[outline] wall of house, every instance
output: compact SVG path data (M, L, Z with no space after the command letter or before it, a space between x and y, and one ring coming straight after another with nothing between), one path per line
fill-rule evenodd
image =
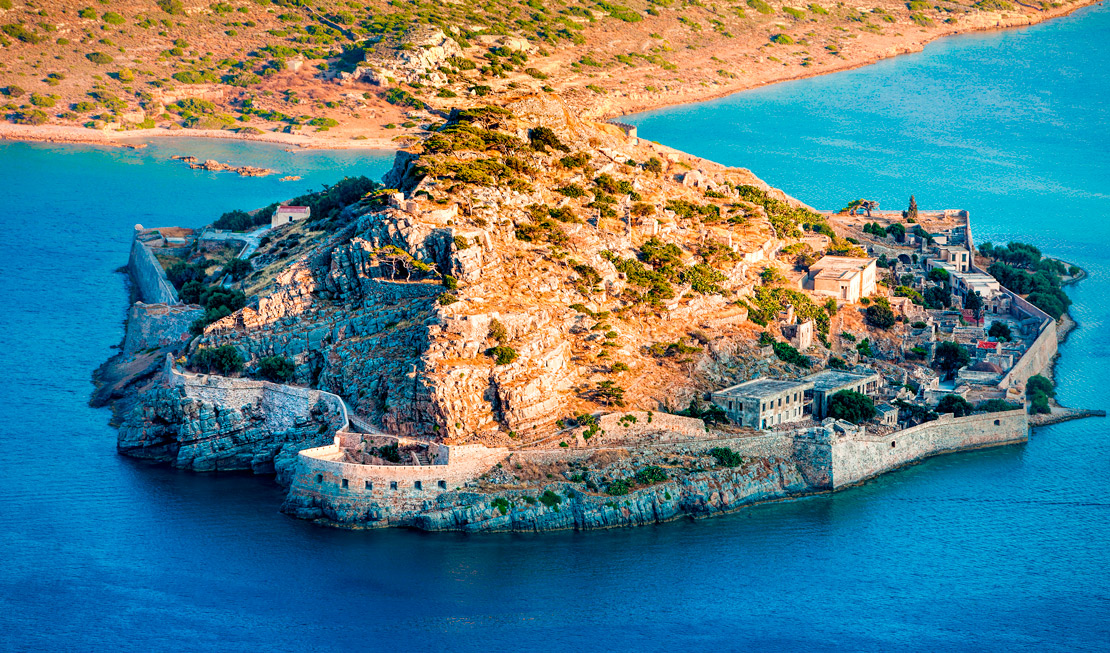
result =
M176 290L167 278L164 270L150 249L136 237L133 242L129 258L128 271L142 301L151 304L180 304ZM141 232L136 231L136 236Z
M829 487L837 488L856 483L937 454L1027 441L1029 434L1028 417L1024 410L1011 411L954 418L949 414L942 415L940 419L882 437L868 435L834 438L828 447L828 460L831 467Z

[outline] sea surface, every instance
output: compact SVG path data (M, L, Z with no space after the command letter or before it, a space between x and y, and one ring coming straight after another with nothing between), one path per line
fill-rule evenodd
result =
M753 508L724 518L604 532L470 536L390 530L353 532L321 528L278 513L283 492L271 479L232 474L198 475L118 457L108 411L88 408L91 372L121 339L126 297L123 275L132 225L203 225L228 209L258 207L351 174L381 175L392 155L356 152L285 152L276 146L186 140L161 142L144 150L0 143L0 176L6 189L0 225L0 650L443 650L447 651L738 650L873 651L912 650L1036 651L1110 649L1110 429L1104 419L1077 421L1039 430L1028 444L937 458L843 492ZM1071 405L1107 408L1110 311L1110 9L1099 6L1042 26L944 40L914 54L851 72L775 86L712 102L633 117L643 136L745 168L818 208L837 208L860 196L900 209L913 192L922 207L968 208L979 240L1023 239L1089 270L1090 278L1071 288L1080 327L1063 347L1058 369L1061 400ZM305 177L300 183L194 171L167 158L173 153L266 166Z

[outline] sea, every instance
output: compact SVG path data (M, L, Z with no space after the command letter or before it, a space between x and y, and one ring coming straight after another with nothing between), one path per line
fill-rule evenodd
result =
M379 177L392 164L391 152L286 150L271 144L167 138L142 149L0 142L0 380L0 651L323 651L327 650L560 651L892 651L896 650L1081 651L1110 650L1110 430L1105 419L1086 419L1038 429L1027 444L935 458L842 492L755 507L721 518L611 531L481 535L390 530L350 531L320 527L279 514L283 491L270 477L190 473L117 456L109 410L89 408L92 372L121 342L128 292L123 274L133 226L204 225L228 210L256 208L353 175ZM753 172L813 207L836 209L861 196L897 210L914 194L920 207L968 209L979 241L1023 240L1088 271L1090 277L1069 288L1078 327L1063 345L1057 367L1059 398L1066 405L1107 409L1110 398L1110 71L1110 8L1100 4L1039 26L943 39L913 53L860 69L762 88L726 98L629 117L641 136ZM277 169L281 174L258 179L194 170L168 157L177 154Z

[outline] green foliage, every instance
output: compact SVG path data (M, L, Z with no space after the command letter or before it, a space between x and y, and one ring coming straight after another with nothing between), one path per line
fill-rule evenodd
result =
M539 502L549 508L557 507L562 501L562 497L550 490L545 490L543 494L538 498Z
M852 390L841 390L831 396L828 401L828 415L833 418L848 421L855 424L871 419L877 413L872 399L866 395Z
M496 509L503 515L507 514L510 507L510 503L506 498L502 497L496 497L491 503L491 507Z
M777 33L778 34L771 35L769 40L774 43L784 45L791 45L795 44L794 39L787 34Z
M691 289L702 294L715 294L721 292L720 284L724 282L727 278L724 274L703 263L699 263L683 271L682 276L683 282L690 284Z
M1011 11L1015 8L1012 3L1005 0L980 0L974 4L974 6L985 11Z
M866 338L860 342L856 345L856 349L858 353L862 356L867 357L872 357L873 353L870 342L870 338Z
M694 398L685 410L679 411L676 414L697 419L701 419L705 424L728 424L729 420L725 411L715 404L711 403L703 405Z
M420 100L411 93L401 88L394 87L385 91L382 96L388 103L403 107L407 107L419 110L423 110L426 106L424 102Z
M766 286L757 286L753 295L749 299L749 320L761 326L766 326L774 318L777 313L785 308L786 304L794 305L796 315L802 320L813 319L818 333L827 337L830 323L830 313L822 306L815 304L811 298L803 292L787 288Z
M569 147L562 143L553 130L547 127L539 126L529 130L528 135L529 141L533 149L540 152L547 152L549 148L565 152L569 152Z
M717 465L732 468L740 466L745 462L745 458L728 447L718 447L709 450L709 455L716 459Z
M232 210L221 215L212 225L215 229L239 232L250 231L253 227L270 223L270 217L263 222L256 222L255 217L241 210Z
M224 273L228 275L235 281L239 281L246 277L251 272L252 268L251 263L245 259L233 258L224 266Z
M737 188L740 198L763 207L778 237L783 238L801 236L799 225L807 225L810 230L828 235L832 238L835 234L823 216L807 209L800 207L793 207L786 203L768 196L766 192L754 186L742 185Z
M628 494L631 490L633 486L631 481L627 479L620 479L612 482L607 486L606 493L612 496L623 496Z
M115 25L119 25L124 24L125 20L119 13L109 11L104 13L101 17L103 21L109 24Z
M769 15L773 14L774 12L773 8L768 3L763 0L746 0L747 5L762 14Z
M946 374L951 374L970 363L970 356L966 349L957 343L949 341L944 341L937 344L934 354L933 365Z
M656 465L652 465L642 469L635 474L634 479L637 484L642 485L649 485L666 481L669 478L667 472L662 468Z
M623 259L607 250L602 250L602 256L612 263L617 270L624 275L630 284L645 289L644 292L636 294L634 298L635 303L643 302L655 306L661 306L663 301L674 298L674 290L666 273L661 271L649 269L636 259Z
M16 124L29 125L40 125L44 124L48 121L48 117L46 113L38 109L13 112L8 116L10 121Z
M883 329L889 329L895 324L896 320L893 310L888 300L884 297L879 297L865 310L865 317L868 324L875 327Z
M842 359L838 357L834 356L830 356L828 360L828 367L832 369L839 370L847 370L848 366L846 362Z
M487 337L503 345L508 341L508 335L507 330L501 322L495 318L490 321L490 323Z
M156 0L157 6L163 11L169 14L180 15L185 13L182 0Z
M1013 338L1010 327L1005 323L996 321L992 323L988 331L988 336L993 337L1001 341L1005 341L1010 342Z
M1053 382L1040 374L1030 377L1026 384L1026 396L1029 402L1029 411L1034 414L1047 414L1051 412L1049 401L1050 398L1055 397L1055 390Z
M938 403L936 410L939 413L950 413L957 417L963 417L971 414L973 408L969 402L961 396L952 394L947 394L942 397Z
M591 159L591 155L585 152L577 152L563 157L558 160L559 165L568 169L581 168L586 166Z
M17 23L0 26L0 31L9 36L25 43L36 44L40 42L42 38L22 25Z
M97 64L104 65L112 63L115 60L110 55L100 52L90 52L84 56L91 62Z
M395 442L371 449L367 452L388 462L395 463L401 463L401 457L398 443Z
M15 98L20 97L25 94L25 90L17 85L12 84L6 87L2 91L4 95L8 97Z
M597 383L592 393L592 398L599 403L612 406L624 406L624 397L625 389L609 379Z
M201 347L194 352L189 362L190 367L210 373L216 372L225 376L239 373L243 369L244 361L237 349L229 344L216 347Z
M518 355L515 349L506 345L499 345L487 350L485 354L495 359L495 365L508 365L515 361Z
M1021 405L1000 399L992 399L976 404L975 411L984 413L1005 412L1020 409Z
M279 383L287 383L293 378L295 367L294 362L289 358L282 356L270 356L259 359L258 372L259 376L268 380Z

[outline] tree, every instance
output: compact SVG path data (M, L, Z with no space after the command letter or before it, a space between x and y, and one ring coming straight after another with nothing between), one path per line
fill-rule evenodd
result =
M850 390L842 390L829 397L828 416L857 424L872 418L877 413L872 399L864 394Z
M949 375L970 363L970 356L964 347L954 342L948 341L938 343L934 355L934 365L946 374Z
M1012 333L1010 327L1004 323L996 321L992 323L988 331L988 335L999 340L1003 340L1008 342L1012 340Z
M916 222L918 218L918 207L914 196L911 195L908 209L904 215L908 222Z
M270 356L259 359L258 374L268 380L280 383L285 383L293 378L295 366L292 360L283 356Z
M930 270L928 274L928 279L937 282L947 284L950 280L950 274L945 268L935 267Z
M223 375L229 375L237 373L243 369L244 361L237 349L230 345L224 345L217 347L202 347L197 349L190 361L191 366L209 373L216 371Z
M895 324L896 318L889 302L885 297L878 297L874 303L867 308L865 313L866 321L872 326L884 329L888 329Z
M942 287L931 287L926 289L923 298L926 308L937 310L937 309L950 307L951 299L951 295Z
M965 309L978 312L983 309L983 305L981 297L977 291L969 291L964 299L964 307Z
M956 417L961 417L971 414L973 409L970 403L960 395L949 394L942 397L937 406L936 411L939 413L951 413Z
M906 231L905 227L900 223L893 223L886 228L886 233L894 237L897 242L904 242Z
M250 262L246 260L237 258L233 258L225 265L224 272L234 280L239 281L246 277L252 271L252 266Z
M1031 413L1036 414L1040 413L1047 414L1051 412L1049 401L1050 398L1055 396L1055 391L1053 382L1047 378L1041 375L1034 375L1027 380L1026 389L1026 395L1029 400L1029 409Z
M606 380L597 383L594 393L595 398L598 402L608 405L624 406L624 394L625 390L620 386L615 384L613 381Z

